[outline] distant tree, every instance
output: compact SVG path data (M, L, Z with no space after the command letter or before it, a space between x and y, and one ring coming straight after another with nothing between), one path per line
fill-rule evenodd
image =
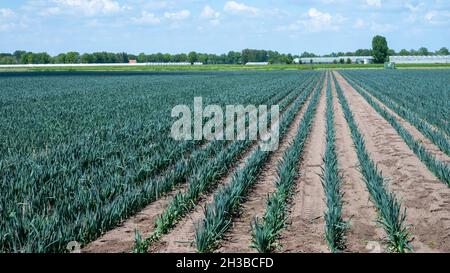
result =
M12 64L16 64L16 60L14 56L12 55L8 55L10 54L6 55L2 54L0 57L0 64L8 64L8 65Z
M369 49L358 49L357 51L356 49L355 56L372 56L372 51Z
M17 63L21 63L22 57L22 56L26 54L27 52L22 50L18 50L13 53L13 54L15 58Z
M337 64L339 62L336 60L337 59L333 60L333 64Z
M80 61L80 54L77 52L69 52L66 54L66 58L65 63L72 64L81 62Z
M61 64L62 64L66 63L66 59L67 57L65 53L60 53L62 54L58 54L54 59L54 63Z
M410 55L415 56L419 55L418 51L414 49L411 49L410 51Z
M421 47L420 49L419 47L418 54L418 55L422 56L426 56L430 55L430 54L429 50L425 47Z
M443 47L437 51L436 52L437 55L450 55L450 54L449 50L445 47Z
M81 63L92 63L94 62L93 57L91 54L86 53L82 55L81 58Z
M373 55L375 63L384 63L388 58L388 53L389 49L387 41L385 37L378 35L373 38L372 45L373 51Z
M392 56L396 55L396 53L394 49L389 49L388 52L388 56Z
M313 53L309 53L305 51L305 53L304 51L301 55L302 58L309 58L318 57Z
M346 61L342 58L340 58L339 61L340 64L344 64L345 62Z
M193 51L189 53L188 56L188 61L192 64L193 64L198 61L198 54L195 52Z
M352 64L352 62L350 58L347 58L346 63L348 64Z
M404 49L402 49L401 51L400 49L399 55L402 56L406 56L410 55L410 52L408 50Z

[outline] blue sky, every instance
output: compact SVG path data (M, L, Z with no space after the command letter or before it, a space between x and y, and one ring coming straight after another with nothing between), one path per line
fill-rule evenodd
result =
M387 36L390 47L396 50L418 48L425 45L432 51L444 46L450 47L450 0L258 0L215 1L193 0L162 1L153 0L0 0L0 52L11 52L17 49L33 51L46 51L52 54L69 51L87 52L104 51L138 53L142 52L149 53L161 52L176 53L194 50L199 52L220 53L247 48L271 49L286 53L296 54L306 51L322 54L340 51L351 51L361 48L371 48L371 37L377 34Z

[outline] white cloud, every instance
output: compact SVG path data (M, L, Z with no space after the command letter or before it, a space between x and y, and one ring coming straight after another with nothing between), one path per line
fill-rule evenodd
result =
M13 21L16 15L11 9L5 8L0 8L0 31L7 31L13 29L16 25Z
M360 29L364 28L365 26L366 28L366 22L362 19L360 18L356 20L353 26L353 28Z
M449 24L450 22L450 12L448 11L443 11L431 10L425 14L424 18L427 22L431 24L438 25Z
M231 13L238 14L243 14L256 15L259 13L259 9L255 7L249 6L242 3L238 3L234 1L229 1L225 3L224 10Z
M189 10L180 10L182 11L174 12L165 12L164 15L167 19L176 20L182 20L187 19L190 15L191 14Z
M133 23L141 25L155 25L160 23L160 19L153 14L146 11L142 11L140 17L133 17L131 20Z
M332 15L326 12L322 12L315 8L310 8L307 13L302 16L303 18L289 25L278 28L278 30L283 31L287 30L290 31L316 32L329 31L336 31L340 29L340 25L348 19L339 14Z
M6 19L11 17L15 15L15 14L11 9L5 8L1 8L0 11L0 19Z
M367 5L374 7L381 7L381 0L366 0Z
M117 1L111 0L51 0L62 7L69 9L68 12L75 12L79 11L86 15L91 16L99 14L110 14L114 13L119 12L122 8Z
M216 26L220 25L221 22L219 18L220 18L220 13L215 11L213 8L208 5L206 5L203 9L200 15L200 18L209 20L209 22L212 26Z
M201 16L201 18L209 19L218 18L220 15L220 13L215 11L213 8L208 5L206 5L203 9L200 16Z

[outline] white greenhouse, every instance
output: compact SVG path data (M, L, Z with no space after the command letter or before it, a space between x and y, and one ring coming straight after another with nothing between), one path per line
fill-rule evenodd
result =
M450 56L390 56L390 62L393 62L399 64L445 64L450 63Z

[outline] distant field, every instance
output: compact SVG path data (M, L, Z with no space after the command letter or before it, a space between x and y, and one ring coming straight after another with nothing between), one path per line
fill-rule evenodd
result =
M94 67L90 66L82 67L56 67L12 68L6 68L0 67L0 72L32 72L37 71L41 72L62 71L229 71L252 70L260 70L264 71L279 70L296 70L329 69L383 69L383 64L371 64L367 65L361 64L303 64L301 65L279 65L257 66L229 65L214 65L192 66L110 66L104 66ZM450 64L397 64L397 68L402 69L423 69L427 68L431 69L440 68L450 68Z

